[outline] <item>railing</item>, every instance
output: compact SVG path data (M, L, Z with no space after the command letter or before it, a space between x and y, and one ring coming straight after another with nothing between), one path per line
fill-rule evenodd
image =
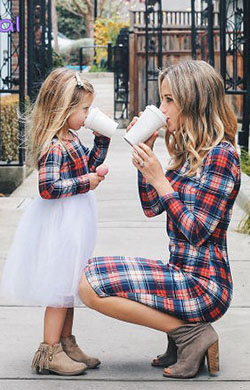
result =
M162 28L175 27L182 28L190 27L192 24L192 18L191 11L162 11ZM145 21L145 11L132 11L130 16L131 18L131 29L145 27L146 22ZM203 27L207 26L207 19L204 18L201 11L195 11L195 23L197 27ZM152 11L149 16L149 26L157 26L158 20L157 11ZM219 13L214 11L214 27L219 29Z

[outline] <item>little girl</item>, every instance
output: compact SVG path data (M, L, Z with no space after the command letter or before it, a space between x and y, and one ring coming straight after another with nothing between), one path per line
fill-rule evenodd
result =
M41 374L54 373L61 375L75 375L83 373L88 368L96 368L100 361L85 354L78 346L72 333L74 306L80 303L78 296L78 285L82 270L92 254L96 233L96 213L95 200L93 191L105 177L95 174L96 167L103 163L107 153L110 139L95 133L94 146L92 151L82 145L77 135L72 130L77 131L83 126L94 97L94 87L87 81L81 79L79 74L71 70L61 68L53 71L43 83L31 114L31 155L39 174L39 189L40 195L31 202L21 219L3 274L2 283L2 292L8 296L18 300L24 304L45 306L44 331L44 341L40 345L33 359L32 368Z

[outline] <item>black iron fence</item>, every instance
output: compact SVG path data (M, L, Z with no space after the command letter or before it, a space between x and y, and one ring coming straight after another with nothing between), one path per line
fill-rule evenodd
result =
M249 149L249 136L250 114L250 4L249 0L244 0L240 1L236 0L226 0L224 1L220 1L220 65L221 73L223 77L225 85L225 90L227 94L243 96L243 105L242 126L239 133L238 142L241 147L247 150Z
M157 78L158 72L162 65L162 59L167 57L168 53L172 55L171 59L176 63L177 59L172 57L180 54L187 59L190 55L188 49L180 49L177 42L181 42L183 47L188 45L184 44L189 38L184 35L191 31L191 54L194 59L198 58L207 61L221 72L224 80L226 93L235 96L234 103L238 112L243 113L239 117L239 121L242 121L242 127L239 133L238 142L241 148L249 149L250 88L250 0L222 0L218 1L210 0L190 0L190 11L161 11L161 0L145 0L145 10L132 12L130 19L131 25L130 30L134 35L133 39L137 51L134 54L136 64L131 84L134 83L133 89L134 101L139 98L140 94L138 84L138 79L143 74L143 80L140 84L145 85L145 97L144 102L148 103L150 99L156 100L155 94L151 94L152 90L157 90ZM170 39L171 33L176 37L175 41L176 47L169 46L174 42ZM144 73L140 68L144 62L145 58ZM140 54L140 63L137 61ZM180 40L177 39L180 34Z
M16 24L14 27L14 31L3 32L0 34L7 34L2 38L2 42L0 54L0 165L10 164L13 166L23 165L24 161L24 149L23 145L24 133L24 127L22 122L19 122L18 129L19 150L18 155L18 161L2 161L3 149L4 148L3 141L3 134L2 127L3 119L2 106L1 102L4 97L10 95L17 95L19 102L19 110L21 114L24 112L25 98L25 20L25 5L23 1L19 1L19 15L13 13L12 1L2 1L3 15L13 21L15 20L18 15L19 21L18 32Z
M9 95L18 95L19 112L23 117L25 110L25 100L27 95L30 101L34 100L42 82L52 66L51 27L51 0L19 0L19 9L14 12L12 0L2 0L3 14L1 17L7 17L15 21L18 16L18 30L15 25L13 31L2 32L0 54L0 165L19 166L23 166L25 162L25 128L23 120L18 121L18 140L19 144L18 153L18 157L5 157L3 152L5 139L9 140L12 134L6 136L6 132L11 130L3 128L3 121L2 112L4 99ZM17 121L17 111L16 113L15 122Z

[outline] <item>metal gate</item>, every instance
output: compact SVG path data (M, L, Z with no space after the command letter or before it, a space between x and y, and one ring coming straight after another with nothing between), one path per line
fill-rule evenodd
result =
M25 88L25 5L24 1L19 1L19 15L13 13L12 1L8 0L9 1L2 1L1 8L1 18L12 21L6 27L6 31L1 32L1 39L2 45L0 53L0 94L1 98L7 95L19 95L19 110L22 115L24 112ZM2 115L1 99L0 101L0 165L9 165L16 166L23 165L24 161L24 149L23 145L24 133L24 127L21 121L19 123L19 132L18 136L19 142L19 146L18 161L2 161L3 150Z
M6 0L2 0L1 5L1 19L8 19L12 21L11 28L6 27L6 32L1 32L0 67L0 92L1 100L4 96L11 95L18 95L19 99L19 111L22 117L25 111L25 96L28 96L31 101L33 101L45 76L52 67L51 28L51 0L22 0L16 1ZM23 166L25 162L25 130L23 121L19 120L18 127L18 158L8 158L10 159L3 158L3 143L2 108L0 99L0 165L7 166ZM27 46L27 57L25 56ZM14 8L17 4L19 8Z
M145 97L146 105L150 103L149 94L150 85L153 83L153 87L157 83L159 70L162 68L162 7L161 0L146 0L145 3L145 54L146 58L145 81Z
M207 61L210 65L214 66L214 39L213 32L215 27L219 27L216 19L216 26L215 26L214 13L214 7L213 0L200 0L200 10L198 13L195 8L195 0L191 0L191 18L192 22L191 29L192 59L201 59Z
M238 143L240 147L248 150L249 146L249 132L250 100L250 4L249 0L224 0L220 2L220 55L221 73L223 77L225 85L225 90L227 94L238 95L243 95L243 108L242 127L239 133Z
M51 44L52 32L51 7L51 0L28 0L28 95L32 101L35 99L41 84L49 71L52 67L52 48Z
M113 66L112 66L114 73L114 119L128 119L128 106L129 84L129 30L126 28L122 28L118 36L116 41L116 45L112 48L113 54Z

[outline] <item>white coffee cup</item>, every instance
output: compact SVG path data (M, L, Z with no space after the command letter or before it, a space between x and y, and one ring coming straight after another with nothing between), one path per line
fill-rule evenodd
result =
M107 137L111 138L115 131L118 125L118 123L117 123L110 118L96 107L91 109L85 121L85 127L86 127L93 131L96 131L101 134Z
M166 125L166 118L164 114L158 108L153 105L148 105L142 114L137 121L133 126L126 134L123 138L132 146L137 145L141 142L145 142L155 131Z

